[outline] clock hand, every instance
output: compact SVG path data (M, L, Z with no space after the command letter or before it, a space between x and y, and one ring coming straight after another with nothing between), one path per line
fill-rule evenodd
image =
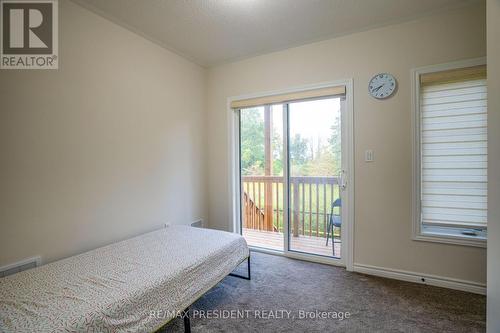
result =
M378 87L374 89L374 93L375 92L381 89L384 85L383 83L382 85L381 85Z

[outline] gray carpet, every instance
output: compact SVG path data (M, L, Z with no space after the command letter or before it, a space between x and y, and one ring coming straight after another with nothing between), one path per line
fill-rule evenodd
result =
M200 332L385 332L485 332L486 300L483 296L441 288L386 279L348 272L341 268L252 252L252 281L231 277L227 277L192 306L192 317L196 311L198 316L191 320L193 333ZM175 319L161 332L183 332L183 319ZM302 319L303 311L311 311L316 315L316 310L330 312L323 314L331 318ZM211 316L231 316L231 310L240 310L240 315L233 311L232 316L249 318L210 319L200 318L204 313L207 318L212 310ZM350 312L350 318L339 320L338 312ZM290 311L290 319L286 311Z

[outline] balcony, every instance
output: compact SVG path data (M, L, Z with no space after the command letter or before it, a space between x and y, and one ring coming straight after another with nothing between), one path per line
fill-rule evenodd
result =
M320 177L308 176L306 177L290 177L290 250L325 256L340 257L341 253L340 228L334 228L335 244L335 251L333 251L331 236L327 246L326 241L332 203L339 197L338 177ZM283 177L275 176L242 176L242 211L243 235L250 246L265 248L275 250L283 250L284 237L283 232L284 221L283 206ZM339 220L340 210L337 206L333 212Z

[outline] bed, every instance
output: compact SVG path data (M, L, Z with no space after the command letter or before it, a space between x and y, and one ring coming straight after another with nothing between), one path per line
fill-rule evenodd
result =
M183 311L247 259L250 270L250 256L247 244L241 236L227 232L175 225L78 255L0 279L0 332L154 332L171 320L176 312ZM190 331L189 316L184 316L185 330Z

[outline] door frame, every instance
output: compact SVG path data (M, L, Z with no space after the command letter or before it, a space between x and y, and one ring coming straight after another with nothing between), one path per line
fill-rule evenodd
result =
M229 197L229 214L232 230L236 233L242 234L241 217L241 186L240 163L240 132L239 111L231 108L231 101L269 96L344 85L346 89L345 114L341 117L342 131L342 168L345 172L345 182L347 186L343 193L342 214L343 218L342 239L342 260L311 254L306 254L289 250L288 205L288 191L284 191L285 208L284 212L285 248L281 251L251 247L251 250L284 256L292 258L346 267L348 271L353 271L354 247L354 145L353 78L296 87L287 89L228 97L227 102L228 149L229 175L228 189ZM284 156L288 156L287 144L284 144ZM285 166L283 177L288 180L287 169ZM286 106L282 112L286 112ZM283 122L287 121L285 116Z

